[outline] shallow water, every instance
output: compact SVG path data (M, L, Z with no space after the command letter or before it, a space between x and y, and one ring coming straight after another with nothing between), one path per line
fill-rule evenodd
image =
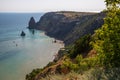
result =
M29 73L35 68L37 68L45 66L48 62L53 60L54 56L53 56L62 46L61 44L53 43L52 44L53 39L45 35L43 31L34 30L36 31L34 33L26 28L27 24L24 22L18 22L14 23L13 24L14 20L17 20L17 17L21 17L21 21L24 21L29 19L31 17L24 17L25 15L27 16L27 14L23 15L22 17L21 14L16 14L11 16L10 14L5 14L10 17L10 16L14 18L16 17L16 19L14 19L9 20L9 18L6 18L6 22L2 23L4 20L0 22L0 57L0 80L23 80L25 79L25 75ZM25 37L21 37L20 34L23 29L26 34L26 36ZM31 14L31 16L34 15L35 17L39 16L39 14L35 15L37 14ZM19 27L16 25L22 26L23 27ZM40 16L42 15L41 13ZM1 13L0 16L1 17ZM17 23L17 25L15 24ZM1 19L3 18L0 18Z

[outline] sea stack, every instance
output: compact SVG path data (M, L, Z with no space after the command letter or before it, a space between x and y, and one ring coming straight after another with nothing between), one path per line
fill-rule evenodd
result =
M36 23L34 18L32 17L31 16L29 23L28 24L28 28L31 29L35 29L35 27Z
M22 31L21 34L21 36L25 36L26 35L24 31Z

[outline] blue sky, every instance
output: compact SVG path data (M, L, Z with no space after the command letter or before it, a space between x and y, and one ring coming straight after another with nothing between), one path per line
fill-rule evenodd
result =
M92 11L96 12L103 11L101 10L105 9L105 5L104 0L0 0L0 12L43 12L58 11L81 11L92 12Z

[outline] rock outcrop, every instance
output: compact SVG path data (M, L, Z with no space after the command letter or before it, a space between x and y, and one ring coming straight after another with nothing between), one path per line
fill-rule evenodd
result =
M32 17L31 16L28 26L29 29L35 29L36 25L35 19Z
M21 36L25 36L26 35L24 31L22 31L21 34Z

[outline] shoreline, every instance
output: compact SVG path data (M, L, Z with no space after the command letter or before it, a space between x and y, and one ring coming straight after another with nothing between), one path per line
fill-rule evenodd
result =
M55 57L59 55L59 51L66 46L64 45L63 41L56 39L47 35L46 35L44 31L43 30L41 34L50 38L52 38L50 40L50 44L54 47L49 47L51 48L51 52L50 50L43 49L47 51L44 51L44 54L48 54L46 55L49 56L49 60L47 60L45 59L45 63L43 59L43 61L41 61L36 58L35 61L39 62L43 62L40 64L36 64L37 65L41 65L43 63L44 63L44 65L34 68L32 68L32 69L28 71L29 72L25 74L25 76L32 72L34 69L44 68L49 62L52 62L57 58ZM56 42L55 43L52 41L56 40ZM40 50L37 51L40 52ZM39 31L41 31L40 29ZM45 58L45 56L43 57ZM48 58L47 57L47 59L48 59ZM29 64L28 63L28 65L29 65Z
M59 49L60 50L55 51L57 52L53 54L55 55L53 55L54 57L52 61L53 63L54 61L59 55L59 51L63 48L65 48L65 44L64 41L54 38L56 37L52 37L48 35L47 35L45 31L43 31L43 34L53 39L52 42L53 44L57 44L61 46ZM47 64L44 66L45 67ZM41 29L40 31L42 31Z

